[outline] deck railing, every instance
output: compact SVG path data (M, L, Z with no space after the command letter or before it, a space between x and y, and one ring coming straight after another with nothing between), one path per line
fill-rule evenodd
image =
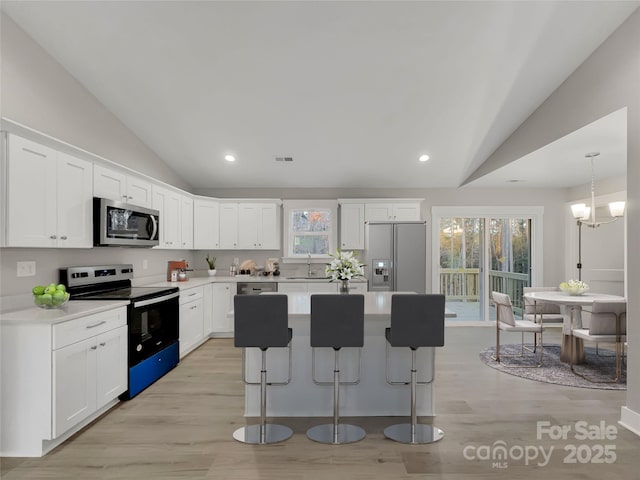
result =
M459 300L471 302L479 301L480 287L480 269L476 268L462 268L460 269L440 269L440 293L444 293L448 300ZM494 291L498 291L509 295L516 312L521 312L523 304L523 288L529 285L529 276L525 274L514 273L490 270L489 275L489 292Z

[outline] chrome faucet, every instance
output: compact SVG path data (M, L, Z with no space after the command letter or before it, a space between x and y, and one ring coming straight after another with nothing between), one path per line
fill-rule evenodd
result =
M307 262L308 267L308 271L307 276L310 277L312 276L311 265L311 255L309 252Z

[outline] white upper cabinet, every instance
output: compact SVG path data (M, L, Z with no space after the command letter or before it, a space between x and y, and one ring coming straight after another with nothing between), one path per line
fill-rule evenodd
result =
M344 203L340 205L340 249L351 249L360 250L364 249L364 217L365 205L362 203Z
M365 208L365 221L371 222L380 221L420 221L420 202L412 202L410 203L366 203Z
M94 178L93 182L94 196L132 204L139 206L151 208L153 203L152 194L152 184L138 177L129 175L100 165L94 165Z
M194 244L194 249L220 249L220 233L219 227L220 218L219 203L214 200L196 198L194 201L194 236L193 240Z
M240 249L271 249L276 250L280 248L280 240L277 210L277 205L264 203L257 204L249 203L240 203L238 206L238 244Z
M220 249L238 249L238 203L220 203L219 208L219 233Z
M220 203L219 210L220 227L219 231L220 249L235 249L254 250L259 249L278 250L280 246L280 227L277 203Z
M182 249L193 249L194 245L194 202L192 198L183 195L181 199L181 204L180 221L181 225L180 232L181 237L180 241Z
M16 247L47 247L90 248L92 244L92 164L88 162L12 134L8 134L6 139L8 143L7 154L4 163L6 214L4 221L4 245Z
M177 192L154 185L153 188L153 202L152 207L160 212L160 225L159 244L157 248L174 249L182 249L180 216L182 209L182 195Z

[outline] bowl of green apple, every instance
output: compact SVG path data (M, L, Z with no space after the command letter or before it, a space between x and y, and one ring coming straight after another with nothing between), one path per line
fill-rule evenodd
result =
M41 308L50 309L58 308L65 304L69 299L70 295L66 290L66 286L63 284L58 284L52 283L46 286L38 285L32 288L32 292L34 296L34 301L35 305Z

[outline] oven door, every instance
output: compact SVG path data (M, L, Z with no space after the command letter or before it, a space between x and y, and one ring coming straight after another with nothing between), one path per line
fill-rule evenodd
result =
M130 305L129 324L129 367L132 367L172 344L178 341L179 331L179 292L160 297L134 302Z

